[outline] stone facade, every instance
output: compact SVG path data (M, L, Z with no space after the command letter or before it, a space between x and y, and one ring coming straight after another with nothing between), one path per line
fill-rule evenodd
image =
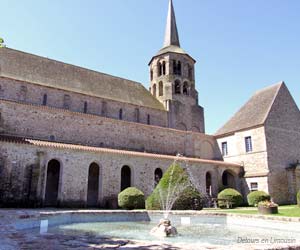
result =
M245 127L244 129L217 136L219 147L222 151L222 143L226 142L228 154L223 156L225 161L238 163L244 166L246 180L244 190L245 195L255 187L255 189L263 190L269 193L276 202L281 203L294 203L296 200L296 193L300 187L300 178L297 177L297 168L300 157L300 113L296 104L284 83L280 83L262 91L273 92L273 96L271 96L269 105L265 111L263 124L259 124L255 127L249 128ZM246 152L245 137L251 137L252 145L252 151ZM257 93L257 99L262 93ZM254 108L256 103L252 103ZM253 112L258 112L254 109Z

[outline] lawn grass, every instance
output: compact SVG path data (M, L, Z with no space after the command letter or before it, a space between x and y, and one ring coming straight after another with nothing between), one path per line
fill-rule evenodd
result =
M274 214L271 216L277 216L296 217L300 217L300 207L299 207L296 205L290 205L286 206L279 206L278 211L279 209L279 213L278 214ZM222 210L218 210L218 211L227 213L244 214L258 214L257 208L248 208L249 207L245 208L227 209Z

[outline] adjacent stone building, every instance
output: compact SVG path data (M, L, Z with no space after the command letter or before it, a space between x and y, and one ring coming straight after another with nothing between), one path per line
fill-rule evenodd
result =
M205 134L204 117L204 109L198 103L198 93L195 87L195 60L181 48L172 1L170 0L164 46L150 61L149 70L151 86L149 92L142 84L8 48L0 48L0 206L52 206L75 207L116 207L116 198L119 192L129 186L134 186L142 190L146 196L150 194L156 184L171 163L177 161L188 170L194 183L200 191L215 198L219 190L225 187L234 187L246 195L252 187L269 191L276 201L283 202L294 201L294 194L299 188L299 167L297 163L299 155L299 111L283 83L257 93L215 136ZM245 136L247 140L247 153L243 152Z
M243 193L247 194L251 190L263 190L269 193L277 203L294 203L296 198L296 193L300 188L300 177L299 173L300 167L299 161L300 157L300 113L298 108L287 88L284 82L279 83L259 91L221 128L217 131L216 136L220 148L226 162L235 162L244 166L245 174L245 183Z

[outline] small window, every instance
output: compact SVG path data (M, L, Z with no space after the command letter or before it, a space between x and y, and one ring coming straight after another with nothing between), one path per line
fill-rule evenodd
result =
M103 101L102 104L101 115L105 117L107 116L107 102Z
M251 182L250 185L251 191L257 191L258 189L258 183L256 182Z
M166 64L164 61L162 64L162 74L165 75L166 75Z
M154 95L156 98L156 84L154 84L152 90L153 97Z
M86 102L84 102L84 113L87 113L88 107L88 103Z
M181 94L181 82L178 80L176 80L175 83L175 94Z
M122 120L123 118L123 109L120 109L119 112L119 120Z
M147 123L149 126L151 121L150 120L150 115L148 113L147 118Z
M162 64L160 63L158 63L158 76L161 76L162 74Z
M54 135L50 135L50 139L51 141L55 141L55 136Z
M177 68L177 73L180 77L182 73L181 68L181 63L182 62L178 61Z
M22 101L26 101L27 93L27 87L25 86L21 86L20 95L20 100Z
M151 68L150 73L150 79L152 82L153 78L153 70Z
M64 95L63 104L63 108L65 109L69 109L70 107L71 99L69 95Z
M42 105L47 105L47 94L44 94L43 96L43 100Z
M227 142L222 142L222 154L223 156L227 156L228 154L228 147Z
M163 96L163 82L159 82L159 96Z
M139 108L136 108L135 111L135 120L136 122L140 122L140 113Z
M4 93L4 90L2 86L0 84L0 97L2 97Z
M251 136L247 136L249 137L245 137L245 144L246 152L252 152L252 140Z
M184 82L183 87L183 94L185 95L189 95L189 89L188 82Z

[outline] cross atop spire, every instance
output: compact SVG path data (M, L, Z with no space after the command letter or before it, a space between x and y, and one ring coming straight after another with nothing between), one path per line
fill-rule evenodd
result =
M165 34L164 47L167 47L172 45L180 47L180 44L178 32L177 28L176 21L175 13L172 0L169 0L169 7L167 21Z

